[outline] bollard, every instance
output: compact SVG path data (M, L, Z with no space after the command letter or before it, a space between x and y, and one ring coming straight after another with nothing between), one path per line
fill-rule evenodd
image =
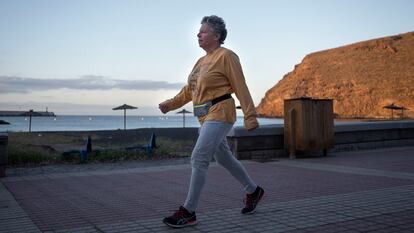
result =
M93 152L92 151L92 143L91 136L88 136L86 145L86 149L87 153Z
M6 175L6 169L8 157L7 149L8 141L8 134L6 133L0 133L0 177L5 177Z
M80 163L85 163L87 160L88 152L85 150L81 150L80 153Z

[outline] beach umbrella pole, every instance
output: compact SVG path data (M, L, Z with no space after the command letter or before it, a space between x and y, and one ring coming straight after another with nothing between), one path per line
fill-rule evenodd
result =
M184 109L180 111L175 114L181 114L182 112L183 116L183 128L185 128L185 114L188 113L192 113Z
M126 130L126 109L124 109L124 130Z
M120 109L124 110L124 130L126 130L126 110L129 109L137 109L137 107L132 106L125 104L124 104L120 106L112 109L113 110L122 110Z

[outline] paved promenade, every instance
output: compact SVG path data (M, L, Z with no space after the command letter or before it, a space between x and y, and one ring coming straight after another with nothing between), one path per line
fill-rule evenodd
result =
M199 225L178 230L169 228L162 223L162 218L170 214L182 203L185 198L191 170L187 160L145 163L123 163L108 165L74 165L67 167L25 171L13 169L8 169L8 177L0 179L0 232L210 232L400 232L414 232L414 146L373 150L333 153L327 157L294 159L282 159L266 162L242 161L256 182L266 189L265 198L254 215L245 216L240 214L244 197L241 186L222 168L213 162L210 167L207 181L197 214Z

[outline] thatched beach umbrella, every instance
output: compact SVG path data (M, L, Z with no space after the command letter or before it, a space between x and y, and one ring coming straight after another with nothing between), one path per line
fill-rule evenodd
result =
M392 116L391 118L393 119L393 111L396 110L402 110L403 112L404 108L405 107L402 107L398 106L393 103L392 104L384 106L383 108L390 109L391 111L391 116Z
M175 114L183 114L183 128L185 128L185 115L186 113L190 113L192 112L185 110L187 109L184 109L180 111Z
M41 116L42 114L38 112L36 112L32 109L30 109L30 110L21 114L21 116L29 116L29 132L31 132L31 128L32 116Z
M124 131L126 128L126 110L129 109L137 109L137 107L132 106L125 104L122 105L114 108L111 110L124 110Z

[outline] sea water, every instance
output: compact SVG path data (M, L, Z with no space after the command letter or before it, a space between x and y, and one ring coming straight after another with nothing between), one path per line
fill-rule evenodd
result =
M48 131L78 131L101 130L109 130L124 129L124 116L84 116L62 115L63 116L49 117L32 117L31 122L31 132ZM138 116L126 116L126 129L149 128L179 128L183 127L183 116L170 116L166 115L162 116ZM10 123L7 125L0 125L0 132L24 132L29 131L30 123L30 117L0 117L0 119ZM270 124L283 124L283 119L277 118L258 118L259 124L263 125ZM185 117L185 127L199 127L200 125L196 117L187 115ZM243 126L243 117L238 117L235 126Z

